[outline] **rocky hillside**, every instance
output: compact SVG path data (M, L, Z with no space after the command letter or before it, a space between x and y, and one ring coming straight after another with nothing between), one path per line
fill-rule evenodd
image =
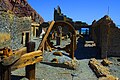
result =
M44 21L42 17L28 4L26 0L0 0L0 13L2 11L6 11L10 10L11 11L16 15L19 17L30 17L31 16L33 21L42 23Z

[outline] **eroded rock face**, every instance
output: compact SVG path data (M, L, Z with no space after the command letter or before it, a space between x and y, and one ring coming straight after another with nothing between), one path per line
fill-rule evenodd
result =
M119 37L120 33L120 29L117 27L116 26L114 22L112 21L110 17L106 15L107 16L105 16L96 22L95 21L92 25L92 28L91 33L92 31L92 36L93 40L97 43L97 45L101 50L101 57L104 58L107 56L120 56L120 51L119 47L120 49L120 43L119 45L120 41L120 35Z

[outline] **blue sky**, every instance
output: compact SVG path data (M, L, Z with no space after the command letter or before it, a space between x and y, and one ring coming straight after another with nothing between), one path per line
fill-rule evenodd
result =
M85 23L91 24L94 19L98 20L104 16L104 15L108 14L108 5L109 7L109 15L112 19L117 25L120 25L120 0L27 0L30 5L43 17L45 21L49 21L53 20L53 16L54 8L57 8L58 4L61 8L62 12L63 13L74 20L75 21L79 20L80 21L87 22Z

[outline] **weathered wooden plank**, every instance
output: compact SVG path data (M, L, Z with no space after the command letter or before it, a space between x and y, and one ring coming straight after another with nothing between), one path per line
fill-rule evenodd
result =
M44 37L39 46L38 50L41 50L42 49L45 42L53 26L55 22L56 21L52 21L49 27L48 26L48 30L46 32Z
M112 75L108 75L105 77L101 77L97 80L118 80L120 79Z
M31 23L32 26L40 26L40 24L36 23Z
M6 66L11 65L19 59L22 55L26 53L27 50L25 46L24 48L22 48L14 52L13 53L13 54L8 57L3 58L2 61L2 65Z
M107 66L113 63L107 59L103 59L103 61L101 62L103 66Z
M28 53L27 53L21 56L21 58L12 66L12 70L13 70L24 67L28 65L29 65L39 62L43 59L42 55L42 51L40 50L36 51Z
M108 75L110 75L109 69L106 67L105 67L98 62L95 58L94 58L90 60L89 63L90 66L95 73L96 73L97 77L104 77Z

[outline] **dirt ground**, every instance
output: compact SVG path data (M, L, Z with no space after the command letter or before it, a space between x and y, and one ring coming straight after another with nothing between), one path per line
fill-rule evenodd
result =
M77 49L75 52L75 58L76 56L78 66L77 66L76 70L72 70L64 67L65 68L57 66L53 66L49 64L45 64L44 62L50 62L53 58L57 58L60 63L61 61L61 63L65 61L71 60L68 56L64 55L61 57L56 56L58 57L56 57L51 54L55 51L59 51L57 50L55 50L53 52L49 53L50 52L45 52L43 56L44 58L42 63L37 63L36 66L36 80L98 80L98 79L95 74L91 69L88 64L88 63L91 58L95 58L99 61L101 61L99 57L101 56L98 54L96 53L98 53L98 49L96 47L92 47L91 49L91 47L85 48L83 44L84 44L84 41L80 39L78 39L77 42L78 42L77 45L78 48ZM111 61L114 63L108 66L108 67L112 75L116 76L116 77L120 78L120 57L110 57L107 59ZM14 71L12 71L12 80L29 80L25 78L25 68L20 68L22 69L18 69ZM66 42L67 41L63 42L63 47ZM65 54L67 54L63 51L60 51ZM88 38L87 40L89 40Z

